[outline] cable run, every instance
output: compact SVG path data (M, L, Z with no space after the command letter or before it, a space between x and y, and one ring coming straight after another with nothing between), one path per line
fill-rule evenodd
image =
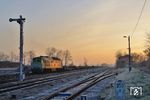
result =
M145 0L143 5L139 16L136 24L132 32L131 36L133 36L133 34L136 30L140 20L145 6L147 0Z

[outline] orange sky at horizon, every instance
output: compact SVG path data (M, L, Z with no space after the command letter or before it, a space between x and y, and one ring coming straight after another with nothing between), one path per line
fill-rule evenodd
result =
M46 48L53 47L64 50L68 49L71 53L74 63L78 65L83 63L85 58L87 59L89 64L94 64L94 65L103 63L114 64L115 62L115 55L118 50L120 50L124 52L128 52L127 48L127 39L123 38L124 35L130 35L136 23L141 9L144 2L144 0L107 0L109 1L103 0L81 0L83 1L77 0L64 0L57 2L55 0L45 1L36 0L36 4L34 0L30 1L24 1L14 0L14 2L9 3L5 1L0 2L0 11L4 13L1 15L0 32L0 51L4 51L4 52L8 53L12 51L18 54L19 52L19 26L16 22L10 23L8 20L10 17L15 18L22 14L26 18L26 22L24 24L24 51L34 50L37 56L44 55ZM150 12L149 14L150 8L150 1L147 1L143 12L142 17L137 28L137 29L131 38L131 42L132 52L141 52L145 49L146 37L146 33L150 31ZM25 6L28 5L28 7Z

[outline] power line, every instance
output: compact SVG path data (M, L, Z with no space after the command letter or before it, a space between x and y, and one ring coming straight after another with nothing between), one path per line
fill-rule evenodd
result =
M131 37L132 35L133 37L133 34L136 30L140 20L145 6L147 0L145 0L143 5L139 16L136 24L135 25L134 29L133 29Z

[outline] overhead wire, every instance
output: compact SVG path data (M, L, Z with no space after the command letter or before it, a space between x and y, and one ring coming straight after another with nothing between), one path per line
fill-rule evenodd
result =
M139 23L142 16L143 11L145 7L147 0L145 0L141 10L140 13L139 17L138 18L137 23L136 23L134 28L131 34L132 37L135 32Z

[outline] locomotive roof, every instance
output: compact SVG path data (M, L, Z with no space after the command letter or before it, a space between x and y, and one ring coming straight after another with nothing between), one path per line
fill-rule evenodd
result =
M55 60L61 60L57 57L50 57Z
M57 60L62 60L57 57L50 57L50 59ZM34 57L37 58L49 58L49 56L37 56L39 57ZM33 59L34 59L34 58L33 57Z

